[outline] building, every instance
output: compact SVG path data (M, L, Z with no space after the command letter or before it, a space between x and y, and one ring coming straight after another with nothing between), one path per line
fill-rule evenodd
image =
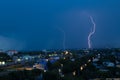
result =
M12 56L15 54L18 54L18 51L14 50L9 50L5 53L7 53L7 55Z
M103 62L103 65L107 67L115 67L115 64L111 62Z

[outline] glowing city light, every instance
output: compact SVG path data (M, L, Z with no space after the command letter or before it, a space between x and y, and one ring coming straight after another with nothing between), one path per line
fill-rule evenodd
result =
M47 72L47 70L44 70L44 72Z
M76 75L76 71L74 71L73 74L74 77Z
M18 62L22 61L20 60L22 59L17 59Z
M89 62L91 62L90 58L88 61Z
M1 63L0 61L0 65L5 65L5 61L2 61Z
M87 64L84 65L87 66Z
M82 65L80 68L81 72L83 69Z
M65 55L66 55L70 52L67 51L65 51Z
M61 72L61 69L58 69L59 73Z
M46 59L46 63L47 62L50 60Z

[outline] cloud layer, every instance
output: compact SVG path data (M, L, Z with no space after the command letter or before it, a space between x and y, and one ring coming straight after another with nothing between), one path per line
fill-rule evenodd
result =
M24 49L25 45L24 47L23 43L21 43L21 42L11 38L2 36L0 34L0 49L7 50L12 49L13 51L13 49L17 50L21 50Z

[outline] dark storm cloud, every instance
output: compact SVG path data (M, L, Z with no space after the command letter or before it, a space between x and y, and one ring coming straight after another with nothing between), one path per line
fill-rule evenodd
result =
M19 50L24 49L25 45L26 44L24 44L19 41L8 37L2 36L0 36L0 49L6 50L9 49L14 49Z
M0 35L3 37L0 42L2 43L3 40L4 44L1 44L0 48L8 49L11 48L15 48L19 46L12 46L12 44L15 45L20 45L20 49L32 50L47 49L56 49L63 48L62 43L63 45L63 33L62 33L56 28L59 27L65 31L66 37L66 48L87 48L87 37L89 32L90 32L92 25L88 16L88 15L92 15L94 18L97 26L95 35L92 38L92 44L94 48L105 47L120 47L120 36L119 38L120 30L120 21L120 9L119 11L120 4L119 6L120 2L119 0L2 0L4 1L0 1ZM11 39L15 39L12 42Z

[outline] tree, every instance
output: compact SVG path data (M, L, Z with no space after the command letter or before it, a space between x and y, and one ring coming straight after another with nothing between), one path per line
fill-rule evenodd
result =
M5 61L12 60L10 56L5 53L0 53L0 61Z
M47 65L48 70L52 70L52 64L49 60L46 65Z
M60 77L57 70L52 70L54 71L48 71L43 74L43 79L46 80L59 80L60 78Z

